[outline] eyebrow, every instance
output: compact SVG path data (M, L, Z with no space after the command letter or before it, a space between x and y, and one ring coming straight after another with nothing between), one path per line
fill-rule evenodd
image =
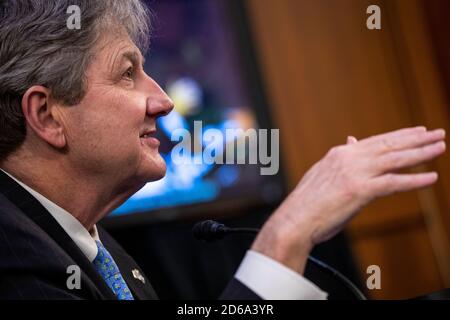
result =
M145 62L145 57L144 57L139 53L135 51L128 51L122 54L122 59L125 58L129 60L135 65L139 65L139 61L142 61L142 66Z
M122 63L124 59L130 61L135 67L140 65L139 61L142 61L142 66L143 66L145 62L145 58L141 54L136 51L132 50L125 52L121 54L119 60L118 58L118 63L114 63L112 70L116 70Z

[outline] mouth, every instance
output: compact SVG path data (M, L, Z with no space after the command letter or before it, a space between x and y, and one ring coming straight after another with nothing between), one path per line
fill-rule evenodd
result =
M156 148L160 145L160 141L154 136L156 133L156 129L147 129L140 134L140 139L143 144L153 148Z

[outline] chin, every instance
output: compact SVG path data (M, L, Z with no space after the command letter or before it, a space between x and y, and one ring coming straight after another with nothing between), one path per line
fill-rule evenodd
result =
M156 181L161 179L164 178L164 177L166 173L166 166L164 165L165 166L158 171L159 172L154 172L154 174L151 180L152 181Z
M165 176L167 168L165 162L162 158L162 157L158 156L158 158L151 161L151 163L146 164L143 174L145 181L148 182L156 181L161 179Z

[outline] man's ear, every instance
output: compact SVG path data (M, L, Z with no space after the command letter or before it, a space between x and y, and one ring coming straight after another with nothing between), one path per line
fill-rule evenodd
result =
M56 106L51 98L51 93L49 89L42 86L33 86L28 89L23 96L22 101L22 110L26 120L27 124L37 135L55 148L64 148L66 145L66 140L63 125L60 118L56 117L57 113L54 109Z

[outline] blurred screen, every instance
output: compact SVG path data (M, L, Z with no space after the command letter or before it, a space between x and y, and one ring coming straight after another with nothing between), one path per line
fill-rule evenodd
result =
M225 162L226 144L235 142L239 137L224 141L216 140L206 143L202 133L209 129L215 129L222 132L230 128L259 128L263 124L257 123L256 110L250 95L248 76L242 70L246 70L234 29L234 25L226 5L228 0L198 0L194 1L164 0L148 2L153 14L153 31L150 48L146 57L145 70L168 94L174 102L175 108L171 114L158 120L158 137L161 142L160 151L167 164L167 172L165 177L158 181L149 183L113 212L112 216L127 215L135 213L202 203L209 203L220 200L239 200L252 199L270 203L281 197L282 189L279 182L274 176L265 176L260 173L260 164L208 164L195 161L202 157L202 149L213 143L216 157L222 154ZM179 141L172 141L171 136L174 131L179 128L188 130L191 135L192 143L202 147L189 155L182 155L187 160L180 164L175 164L170 154ZM202 132L194 134L195 121L201 121ZM247 144L247 151L256 147Z

